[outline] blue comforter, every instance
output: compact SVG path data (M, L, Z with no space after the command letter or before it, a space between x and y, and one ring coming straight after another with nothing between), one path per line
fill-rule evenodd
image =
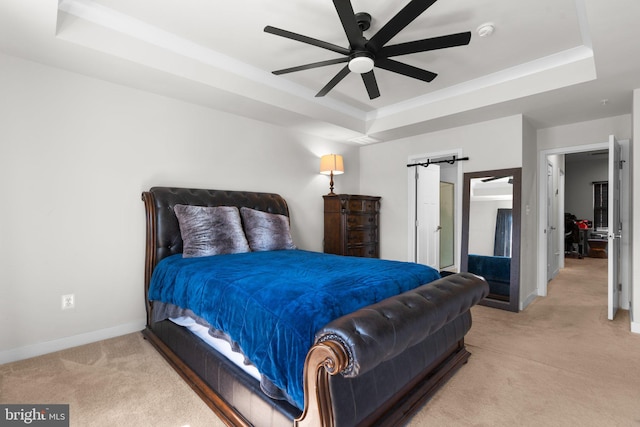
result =
M313 343L315 332L334 319L389 297L409 290L439 278L439 273L430 267L418 264L366 258L347 257L299 250L284 250L221 255L197 258L183 258L179 254L163 259L154 270L149 291L149 298L189 309L209 322L213 328L223 331L238 344L247 358L272 382L287 393L299 408L303 409L303 368L306 355Z

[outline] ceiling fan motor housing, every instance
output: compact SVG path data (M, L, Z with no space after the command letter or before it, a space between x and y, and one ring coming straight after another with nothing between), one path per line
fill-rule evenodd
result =
M373 53L364 47L366 44L366 40L363 35L360 42L363 45L350 46L353 50L349 58L348 67L351 72L362 74L372 71L375 65L375 57ZM372 19L371 15L365 12L357 12L354 16L359 29L363 32L370 28L371 20Z
M370 27L371 22L372 18L371 15L365 12L359 12L355 14L355 18L358 25L361 30L364 31L368 30Z

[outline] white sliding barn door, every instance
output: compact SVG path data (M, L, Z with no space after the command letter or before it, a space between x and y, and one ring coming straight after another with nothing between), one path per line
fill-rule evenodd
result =
M427 167L420 167L418 171L416 198L416 259L417 263L424 264L439 270L440 259L439 255L440 241L440 166L431 164Z

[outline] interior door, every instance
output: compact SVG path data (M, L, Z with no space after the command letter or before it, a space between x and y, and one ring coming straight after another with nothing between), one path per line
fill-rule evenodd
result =
M416 259L418 263L427 265L439 270L440 226L440 166L432 164L425 168L420 168L418 172L416 203Z
M549 162L547 165L547 225L546 229L547 237L547 282L553 278L554 268L554 259L556 255L555 245L557 228L554 226L553 203L553 167Z
M620 256L621 236L622 230L620 216L620 198L621 176L620 172L621 164L621 149L619 144L613 135L609 137L609 173L608 196L608 319L613 320L619 306L620 278Z

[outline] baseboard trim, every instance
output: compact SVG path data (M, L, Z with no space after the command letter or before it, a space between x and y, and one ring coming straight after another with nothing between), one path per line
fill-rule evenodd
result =
M633 333L640 334L640 322L631 322L631 332Z
M3 351L0 351L0 364L3 364L38 356L74 347L124 335L140 331L144 329L146 321L142 318L141 320L113 327L85 333L59 339Z
M538 297L538 292L534 292L530 294L522 301L521 302L519 308L521 312L523 310L529 305Z

